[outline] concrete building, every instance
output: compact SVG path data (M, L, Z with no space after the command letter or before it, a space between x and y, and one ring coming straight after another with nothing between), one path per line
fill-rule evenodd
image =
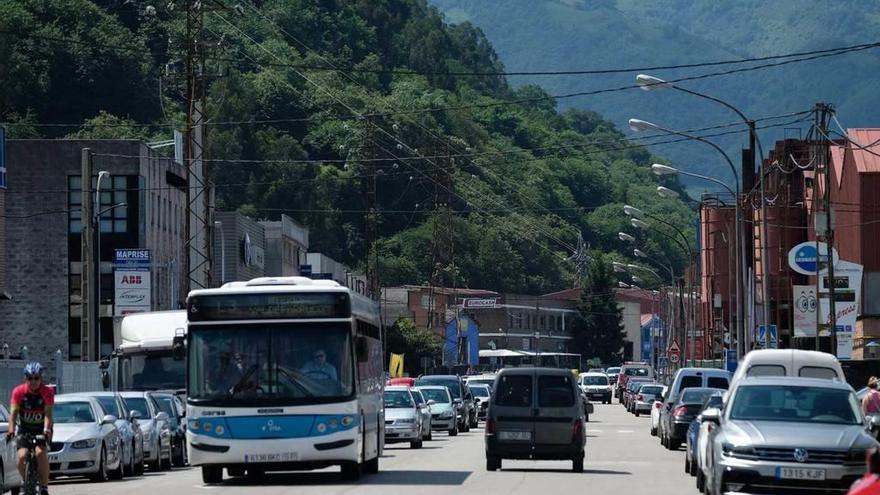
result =
M100 171L108 171L111 177L101 185L100 205L106 212L101 218L100 250L101 256L100 353L105 355L112 350L115 289L113 262L116 248L150 250L151 262L147 275L149 310L178 308L183 302L182 285L185 279L180 268L185 245L184 218L186 195L185 170L172 160L160 157L142 142L130 140L10 140L6 143L6 222L5 249L0 249L7 259L7 290L13 300L0 303L1 344L8 344L13 355L23 346L28 347L30 357L48 361L59 348L67 360L77 360L83 355L80 319L82 313L81 282L81 200L81 152L84 147L92 149L95 176ZM126 206L108 208L122 203Z
M354 272L352 268L329 257L320 253L307 253L306 258L306 264L300 267L301 274L312 278L333 280L349 288L362 295L368 295L368 288L366 276Z
M265 271L268 276L297 276L301 274L300 269L301 265L305 264L309 243L309 230L287 215L282 214L280 221L263 221L259 222L263 227L266 241Z
M266 266L266 240L264 226L259 222L236 211L218 211L214 212L213 252L215 261L212 267L212 277L219 285L226 282L249 280L267 275ZM270 275L282 275L273 273Z

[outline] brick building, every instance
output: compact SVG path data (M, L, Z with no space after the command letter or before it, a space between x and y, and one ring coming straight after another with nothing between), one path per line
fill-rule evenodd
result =
M7 262L7 290L13 299L0 304L0 345L8 344L12 355L23 346L28 347L30 357L48 361L56 350L61 350L66 360L78 360L82 355L80 326L81 306L81 200L81 149L90 148L95 155L93 184L99 171L108 171L111 177L102 184L100 203L103 210L123 202L127 205L107 211L101 218L101 303L100 307L101 353L106 355L113 347L114 249L135 248L151 250L151 303L154 310L177 308L183 303L182 285L184 281L180 263L185 244L183 223L186 197L185 170L172 160L160 157L142 142L129 140L10 140L6 144L7 184L6 218L5 253Z

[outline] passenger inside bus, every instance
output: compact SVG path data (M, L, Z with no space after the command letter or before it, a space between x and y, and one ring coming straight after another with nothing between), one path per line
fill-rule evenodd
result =
M318 381L327 381L338 382L338 375L335 367L327 362L326 352L322 349L316 349L312 354L312 359L305 364L300 371L308 377Z

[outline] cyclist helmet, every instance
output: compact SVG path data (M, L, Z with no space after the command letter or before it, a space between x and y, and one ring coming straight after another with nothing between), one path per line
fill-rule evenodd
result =
M23 371L25 375L41 375L42 373L43 367L40 362L36 361L31 361L25 365Z

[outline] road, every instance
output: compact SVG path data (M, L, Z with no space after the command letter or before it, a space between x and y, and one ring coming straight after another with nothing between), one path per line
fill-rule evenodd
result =
M55 480L49 488L53 495L74 494L129 495L140 494L163 495L203 494L207 491L222 495L230 494L301 495L387 495L391 493L409 493L421 495L458 495L462 493L497 494L522 494L579 493L587 488L591 493L629 493L646 490L653 495L696 494L693 479L683 472L684 451L670 452L662 448L657 440L649 435L649 417L635 418L616 403L611 405L595 404L596 410L587 426L588 440L584 474L572 473L570 462L526 461L505 461L501 472L486 472L481 428L452 438L438 434L420 450L410 450L407 444L389 444L380 462L380 474L365 476L358 484L341 481L337 469L300 473L270 473L257 483L244 479L227 480L221 485L203 486L199 469L183 469L101 484L75 480Z

